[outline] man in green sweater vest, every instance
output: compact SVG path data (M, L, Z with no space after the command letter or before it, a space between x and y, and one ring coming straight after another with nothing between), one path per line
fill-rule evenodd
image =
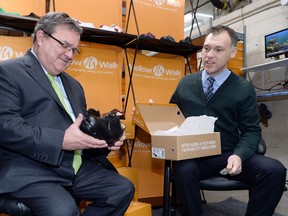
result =
M222 169L226 167L227 173L226 177L255 185L251 191L250 197L246 213L246 216L272 216L282 195L285 184L286 174L286 168L277 160L261 155L256 154L257 147L261 139L261 129L259 125L259 118L255 91L252 85L245 79L236 75L227 69L226 65L230 58L234 57L236 53L236 46L238 39L234 30L228 27L222 26L215 26L208 30L202 52L202 61L204 66L204 70L183 77L171 98L170 102L178 105L185 117L204 115L217 117L219 119L215 123L215 131L221 133L221 144L222 154L220 155L180 161L176 163L173 169L175 177L176 190L183 208L184 216L198 216L202 215L202 208L199 181L219 174Z

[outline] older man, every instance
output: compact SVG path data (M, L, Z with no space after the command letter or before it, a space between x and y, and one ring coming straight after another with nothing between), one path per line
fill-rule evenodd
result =
M84 156L83 152L101 149L118 150L122 145L126 135L124 135L112 146L108 146L105 140L99 140L82 132L79 127L83 119L83 115L86 111L86 102L84 92L80 84L64 71L70 64L77 53L82 29L74 20L64 13L53 12L45 15L36 24L33 35L33 48L27 52L24 57L5 61L0 64L0 170L0 193L6 193L26 204L36 216L72 216L81 215L75 200L83 199L91 202L82 215L89 216L123 216L131 201L134 193L134 186L130 181L112 170L106 169L97 162Z

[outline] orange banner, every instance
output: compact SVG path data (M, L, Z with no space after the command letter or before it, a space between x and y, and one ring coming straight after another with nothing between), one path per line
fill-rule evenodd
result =
M56 11L63 11L67 12L70 16L83 22L88 22L93 23L95 28L99 28L101 25L105 25L109 26L112 24L119 25L117 26L122 27L122 0L78 0L69 1L65 0L56 0ZM52 11L52 6L51 9Z
M121 99L122 93L121 85L122 73L122 66L123 60L122 49L116 47L105 45L91 43L85 42L81 42L80 46L80 50L81 54L75 57L75 58L68 69L67 72L77 79L82 84L86 94L87 103L89 108L99 109L101 113L107 112L115 108L122 110L122 103Z
M24 15L28 15L33 12L34 13L39 16L41 16L45 14L45 7L46 5L44 0L41 1L37 0L0 0L0 4L2 9L6 12L9 13L14 12L24 16Z
M23 57L24 55L31 46L32 45L32 41L31 37L14 37L0 36L0 61L4 61L5 60L19 57Z
M169 103L170 98L176 87L179 81L184 74L185 66L185 61L184 57L172 55L158 55L151 57L145 55L138 52L136 58L133 70L132 83L129 90L129 96L127 105L126 109L127 113L130 113L134 104L133 97L133 93L137 102L142 102L147 103L151 99L156 103ZM130 80L129 77L129 71L126 65L125 74L125 81L126 95L127 97ZM130 65L130 69L132 69L131 63L133 62L134 54L134 49L128 49L127 54ZM129 115L125 116L129 118Z
M58 12L66 12L72 17L83 22L89 23L93 24L95 28L99 28L101 24L102 25L108 25L115 24L122 27L122 0L75 0L71 1L63 0L56 0L55 3L55 10ZM32 12L39 16L43 16L46 12L46 5L45 1L33 0L0 0L1 9L2 7L5 12L15 12L21 15L27 15ZM50 11L54 11L53 4L53 0L50 3Z
M185 0L175 0L171 1L163 0L133 0L134 10L135 8L135 15L131 7L130 16L128 16L131 0L126 0L126 28L128 33L133 34L137 34L137 28L136 24L135 19L136 18L139 30L139 34L145 34L149 32L155 35L158 40L163 36L171 35L177 42L184 38L184 20ZM129 17L129 22L127 27L127 20Z

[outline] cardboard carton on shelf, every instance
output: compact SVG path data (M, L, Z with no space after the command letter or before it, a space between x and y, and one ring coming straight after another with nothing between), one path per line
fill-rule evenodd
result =
M220 132L216 132L203 134L191 135L155 135L154 132L158 130L168 130L176 126L180 126L185 119L182 113L176 104L153 104L137 103L135 109L132 121L139 127L141 128L151 135L152 149L152 158L175 160L182 160L187 159L221 154Z
M129 207L125 213L124 216L151 216L152 214L151 204L147 203L140 202L136 201L132 201Z

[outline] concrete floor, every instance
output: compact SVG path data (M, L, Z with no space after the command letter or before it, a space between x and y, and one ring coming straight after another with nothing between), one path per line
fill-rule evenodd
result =
M225 200L230 197L236 200L247 203L248 201L248 192L246 191L227 191L229 192L220 191L216 193L212 191L205 191L205 195L207 202L220 202ZM288 155L288 147L286 148L276 148L268 147L266 154L266 156L272 157L277 159L281 161L288 170L288 158L287 153ZM288 216L288 191L285 191L276 209L276 213L280 215L287 216ZM288 180L288 174L287 176L286 180L287 178ZM286 186L288 186L287 184L286 182Z

